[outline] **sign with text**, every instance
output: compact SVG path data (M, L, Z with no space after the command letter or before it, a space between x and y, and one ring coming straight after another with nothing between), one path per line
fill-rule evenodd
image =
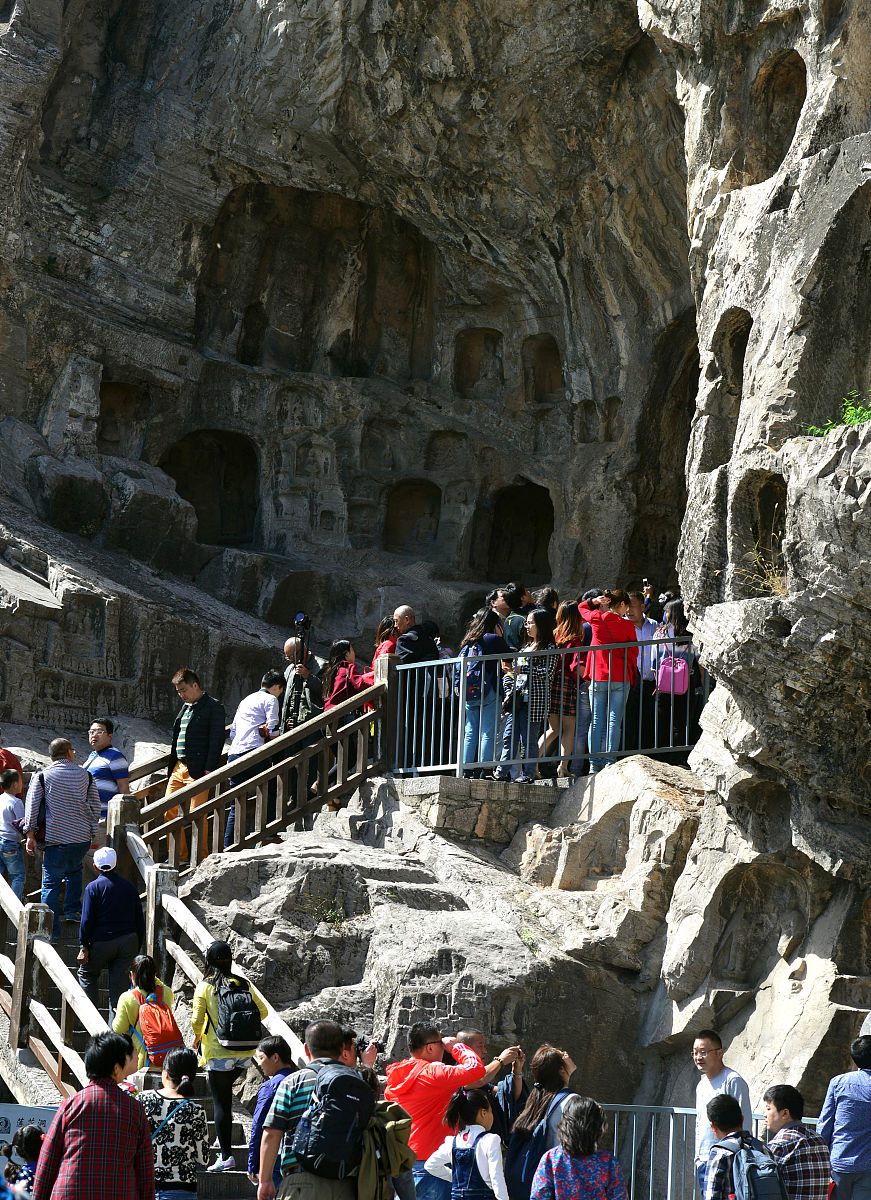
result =
M0 1103L0 1138L6 1141L10 1140L15 1131L23 1125L35 1124L46 1133L57 1111L57 1106L40 1106L20 1105L12 1103Z

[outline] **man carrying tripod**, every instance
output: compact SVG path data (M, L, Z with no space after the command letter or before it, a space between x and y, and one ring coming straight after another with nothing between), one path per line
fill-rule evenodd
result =
M285 672L285 688L281 716L281 730L285 733L323 711L322 685L320 675L325 663L311 652L308 645L311 626L310 620L302 613L297 615L295 634L284 643L284 654L289 664Z

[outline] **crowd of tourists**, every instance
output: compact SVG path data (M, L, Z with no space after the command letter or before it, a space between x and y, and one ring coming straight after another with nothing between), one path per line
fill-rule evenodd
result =
M386 1087L374 1068L381 1047L330 1020L314 1020L305 1030L305 1066L294 1063L291 1048L281 1036L260 1037L261 1000L252 985L232 969L223 944L214 944L206 958L213 972L196 988L193 1023L200 1054L181 1045L158 1049L150 1044L152 1020L123 1000L117 1005L130 1030L99 1034L84 1053L89 1085L62 1103L45 1137L36 1126L23 1126L6 1148L6 1178L20 1194L45 1200L196 1200L198 1176L207 1163L209 1134L205 1109L194 1097L197 1071L206 1068L214 1105L220 1157L207 1170L223 1173L237 1165L228 1143L233 1080L254 1059L262 1076L248 1142L246 1170L260 1200L422 1200L629 1200L619 1157L606 1148L609 1121L601 1103L572 1089L576 1066L566 1048L540 1045L528 1061L531 1083L523 1076L527 1056L518 1044L490 1057L483 1033L471 1028L446 1037L436 1024L414 1023L408 1034L409 1057L386 1065ZM715 1030L703 1029L694 1038L691 1054L700 1076L696 1091L695 1169L700 1199L865 1200L871 1189L871 1037L858 1037L849 1048L857 1069L831 1079L816 1131L803 1121L804 1098L792 1084L773 1084L764 1092L766 1142L755 1137L747 1082L724 1063L723 1043ZM147 1065L160 1070L161 1087L140 1091L143 1050ZM162 1003L172 1008L172 994L163 987Z
M703 676L679 595L614 589L591 589L578 599L561 602L553 587L532 594L519 582L489 592L469 622L456 654L443 644L434 622L417 621L414 610L404 603L379 623L370 667L364 667L349 639L334 640L325 659L312 652L302 631L284 642L285 669L270 669L238 706L229 731L228 764L235 765L229 786L241 785L264 769L263 758L248 766L245 758L273 737L343 704L342 721L354 720L359 710L346 705L374 682L377 660L389 654L407 671L399 672L400 724L396 766L406 770L455 771L458 758L468 774L527 783L544 776L595 773L618 754L639 751L681 762L699 734L698 717L704 698ZM59 941L61 921L82 925L83 945L93 975L117 957L116 975L125 976L133 957L132 906L124 906L128 917L99 922L95 934L83 916L82 886L85 861L104 844L108 801L129 792L129 766L114 742L115 724L109 716L96 716L87 731L91 752L80 766L69 738L58 737L49 744L50 766L32 774L27 790L20 760L0 744L0 851L3 871L17 897L23 896L26 856L42 855L42 901L53 911L52 941ZM225 706L205 690L195 669L182 666L170 679L181 704L173 723L166 820L181 817L173 795L219 767L225 746ZM223 846L235 845L235 805L228 806ZM186 867L191 853L183 824L177 831L180 865ZM204 820L198 822L198 858L209 853ZM191 813L208 801L208 788L190 797ZM320 739L317 729L296 744L300 750ZM309 758L309 786L318 772L318 756ZM269 796L267 820L274 814L274 784Z

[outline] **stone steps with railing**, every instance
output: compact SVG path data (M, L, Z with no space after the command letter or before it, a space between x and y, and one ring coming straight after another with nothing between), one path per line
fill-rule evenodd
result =
M178 895L180 833L184 828L191 849L189 872L210 852L223 852L223 834L229 806L235 806L236 836L230 852L266 844L329 804L337 804L382 767L388 697L386 683L380 680L366 692L252 752L245 766L260 766L260 772L238 787L229 783L234 767L223 763L207 777L163 800L171 763L168 754L131 768L131 782L144 781L129 797L118 797L109 804L108 841L118 852L118 871L135 882L143 895L146 914L146 951L155 958L158 976L181 983L179 1016L184 1029L186 996L201 979L204 952L214 937ZM0 877L0 1041L4 1032L9 1049L0 1054L0 1073L18 1103L56 1103L88 1083L81 1054L91 1036L107 1030L108 994L102 990L99 1010L87 997L75 977L78 926L62 923L57 947L50 944L53 920L50 910L27 895L20 903L5 880ZM250 1197L254 1191L244 1170L202 1175L197 1192L210 1200ZM304 1045L267 1000L266 1031L286 1038L298 1063L304 1062ZM247 1121L234 1121L233 1145L238 1167L246 1165ZM214 1136L206 1079L196 1084ZM206 799L192 817L191 804L205 792ZM159 1085L158 1077L149 1074L147 1086ZM363 716L356 715L362 703L370 707ZM167 818L165 810L178 808L177 815ZM270 813L270 791L276 801Z

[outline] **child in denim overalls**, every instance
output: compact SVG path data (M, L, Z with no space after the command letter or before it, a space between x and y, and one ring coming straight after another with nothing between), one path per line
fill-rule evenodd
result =
M426 1161L425 1168L432 1175L451 1182L451 1200L509 1200L503 1171L501 1138L490 1132L493 1122L493 1115L489 1098L484 1090L461 1087L454 1094L447 1107L444 1121L445 1125L456 1130Z

